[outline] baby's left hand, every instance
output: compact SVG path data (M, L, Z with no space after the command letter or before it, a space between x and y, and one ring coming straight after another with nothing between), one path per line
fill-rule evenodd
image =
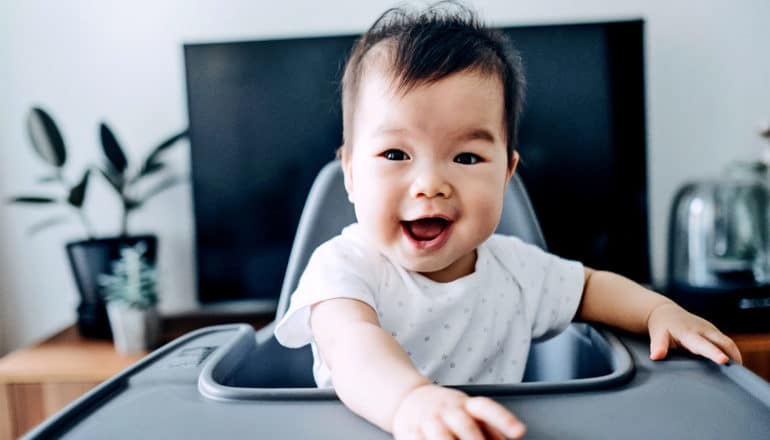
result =
M665 358L670 348L683 347L695 354L703 356L720 364L724 364L730 359L738 363L742 363L741 355L735 343L708 321L690 313L674 303L669 303L658 306L651 312L647 322L651 340L650 351L650 357L653 361Z

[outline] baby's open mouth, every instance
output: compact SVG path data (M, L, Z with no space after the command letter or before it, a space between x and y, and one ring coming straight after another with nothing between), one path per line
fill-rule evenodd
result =
M401 222L405 230L414 240L421 241L428 241L433 240L439 236L451 222L443 218L435 217L431 217L429 218L424 218L411 221L403 221Z

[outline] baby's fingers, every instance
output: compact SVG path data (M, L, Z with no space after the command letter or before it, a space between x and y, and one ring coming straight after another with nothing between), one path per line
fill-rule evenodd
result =
M460 409L455 408L443 413L443 420L453 433L461 440L484 440L484 437L476 421L466 412Z
M503 406L491 399L484 397L475 397L467 400L465 406L467 411L476 418L486 423L492 429L498 430L506 436L510 438L521 438L527 430L524 424L520 421Z
M704 334L706 338L716 345L734 361L742 365L742 356L737 346L733 340L719 331L715 329Z
M506 436L504 435L498 430L487 423L479 420L478 424L479 423L485 436L485 439L490 440L507 440Z
M442 420L435 417L427 420L422 426L422 438L429 440L454 440L455 436L450 431Z
M667 330L658 330L651 334L650 341L650 359L655 360L659 360L665 358L668 352L670 341L670 336Z
M726 363L729 359L727 355L719 348L703 336L697 333L693 333L686 336L680 340L681 345L683 346L693 353L701 355L717 363L722 364Z

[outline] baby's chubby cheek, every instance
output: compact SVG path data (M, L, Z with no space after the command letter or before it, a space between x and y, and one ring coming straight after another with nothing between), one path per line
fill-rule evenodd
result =
M478 218L479 228L488 235L491 235L496 229L500 221L502 213L502 201L499 203L490 202L476 208L476 212L475 214Z
M393 211L386 208L385 203L379 203L375 199L373 203L356 203L355 208L357 221L362 229L366 232L369 238L379 245L387 245L400 238L401 230L400 218Z

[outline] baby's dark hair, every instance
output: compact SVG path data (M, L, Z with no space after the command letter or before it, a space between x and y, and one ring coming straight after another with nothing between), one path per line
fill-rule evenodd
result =
M396 90L403 94L418 86L434 83L455 73L466 71L475 71L500 77L504 91L504 121L506 126L508 163L512 162L518 131L518 121L523 105L525 82L520 56L508 39L501 31L484 27L472 9L453 1L442 1L431 6L421 13L413 13L402 8L392 8L383 13L360 39L355 44L345 68L341 86L343 115L343 149L351 147L353 136L353 116L359 88L367 67L368 56L376 46L385 50Z

